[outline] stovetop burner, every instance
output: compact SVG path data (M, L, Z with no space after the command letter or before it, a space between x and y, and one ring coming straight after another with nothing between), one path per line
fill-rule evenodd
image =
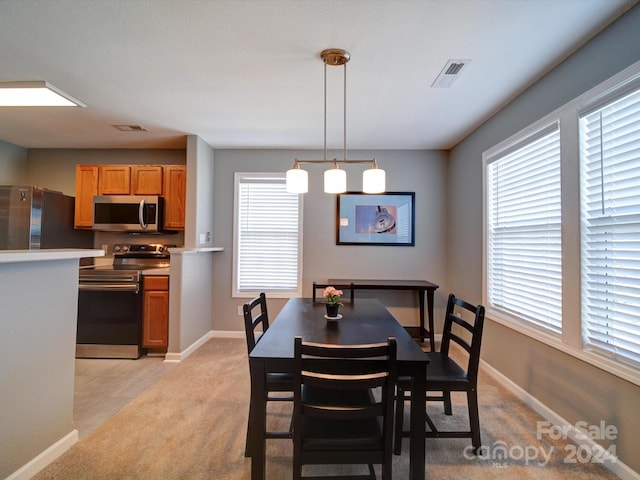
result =
M141 270L156 268L165 268L170 266L170 254L168 249L176 245L150 244L117 244L113 246L114 255L112 265L103 265L88 267L82 267L80 270L80 282L89 282L102 281L106 278L114 280L118 273L126 271L132 274L125 277L126 281L139 282Z

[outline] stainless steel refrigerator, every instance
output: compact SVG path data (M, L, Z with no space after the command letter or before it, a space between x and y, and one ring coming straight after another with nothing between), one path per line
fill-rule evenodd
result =
M39 249L66 248L93 248L93 231L74 229L74 214L75 198L58 192L31 186L0 186L0 250Z

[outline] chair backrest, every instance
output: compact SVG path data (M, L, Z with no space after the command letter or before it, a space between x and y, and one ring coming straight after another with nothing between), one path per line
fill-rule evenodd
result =
M390 337L386 343L359 345L334 345L303 342L301 337L295 337L294 345L294 449L300 449L302 440L297 432L301 432L302 416L324 419L359 420L378 417L381 421L383 434L382 442L386 451L390 452L392 440L395 384L397 379L396 356L396 338ZM307 404L303 397L302 392L303 386L323 391L321 400L314 396ZM350 393L365 393L367 402L356 404L350 402L340 403L343 398L356 398ZM380 394L373 396L370 389L380 389Z
M454 342L464 349L468 353L467 377L472 383L477 381L479 361L485 312L484 306L480 305L475 306L470 304L459 298L456 298L454 294L450 294L448 298L440 353L445 356L449 356L450 343ZM468 340L453 332L455 324L470 332L470 339ZM456 307L464 311L468 311L474 317L473 322L468 321L461 316L455 313Z
M262 332L266 332L269 327L269 323L265 293L260 293L260 295L249 302L243 305L243 312L248 354L252 351L257 342L256 335L256 330L258 326L261 326Z
M325 287L332 286L339 290L349 290L349 301L353 304L355 294L354 283L352 282L348 284L339 284L321 283L314 281L312 289L312 300L314 303L318 301L322 302L324 298L323 294L317 295L319 289L323 290L327 288ZM346 297L342 297L343 300Z

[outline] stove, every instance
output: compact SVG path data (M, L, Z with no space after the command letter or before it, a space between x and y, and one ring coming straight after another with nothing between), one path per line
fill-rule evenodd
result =
M145 269L170 267L170 255L168 249L176 245L152 244L115 244L113 248L114 254L112 264L87 267L81 267L79 273L78 316L77 327L76 358L139 358L141 351L142 319L142 273Z

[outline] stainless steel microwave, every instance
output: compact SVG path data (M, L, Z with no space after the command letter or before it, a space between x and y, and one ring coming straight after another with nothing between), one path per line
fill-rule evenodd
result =
M91 229L101 231L151 233L158 233L163 231L163 198L158 196L141 196L110 195L106 196L93 196L93 225Z

